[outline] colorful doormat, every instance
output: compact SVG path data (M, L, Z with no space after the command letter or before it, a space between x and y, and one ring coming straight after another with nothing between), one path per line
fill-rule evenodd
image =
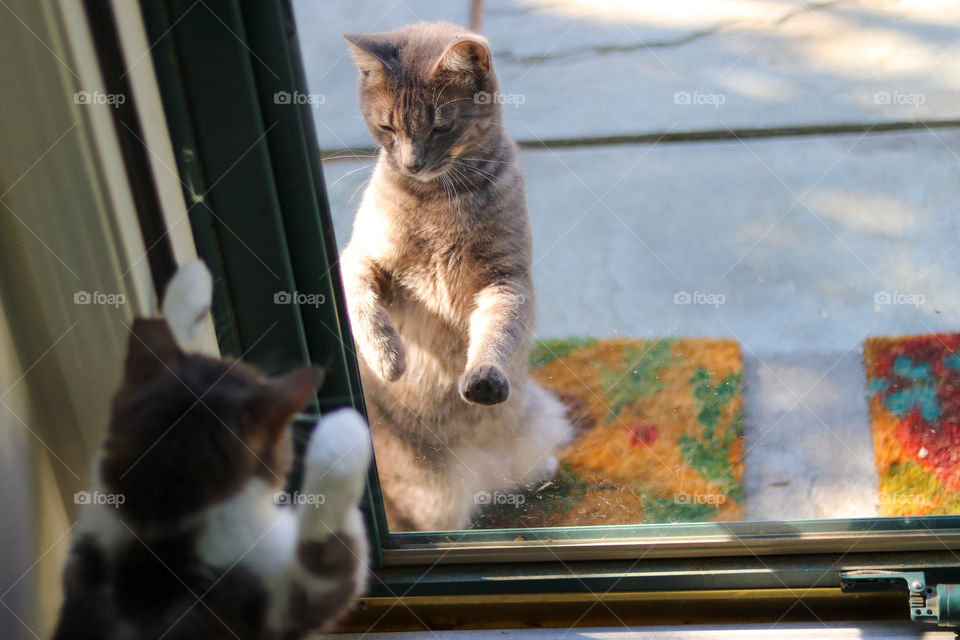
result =
M960 514L960 334L932 334L928 335L868 339L864 346L871 424L879 483L879 513L884 516Z
M475 528L601 525L739 520L742 516L742 363L738 342L726 339L666 339L649 341L621 338L600 340L584 339L549 340L538 342L531 359L533 377L563 400L578 434L560 457L560 467L554 479L504 504L492 505L482 515Z

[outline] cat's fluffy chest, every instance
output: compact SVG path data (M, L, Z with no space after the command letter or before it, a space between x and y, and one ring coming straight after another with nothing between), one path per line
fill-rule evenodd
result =
M392 312L404 309L412 312L412 307L421 306L450 325L466 330L466 322L474 304L474 297L482 286L482 279L476 264L476 251L469 243L453 241L439 243L434 238L429 247L417 248L415 243L408 243L409 249L398 256L396 261L387 267L389 275L389 285L385 298Z

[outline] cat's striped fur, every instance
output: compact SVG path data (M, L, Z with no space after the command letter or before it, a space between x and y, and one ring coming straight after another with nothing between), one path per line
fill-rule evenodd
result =
M379 473L391 527L435 530L466 527L487 494L550 478L557 465L554 452L568 441L571 431L562 404L529 378L527 370L535 312L532 278L532 244L517 146L504 129L497 81L486 39L449 23L421 23L387 33L347 36L360 71L360 104L370 130L381 147L380 157L355 219L353 234L340 260L352 327L358 348Z

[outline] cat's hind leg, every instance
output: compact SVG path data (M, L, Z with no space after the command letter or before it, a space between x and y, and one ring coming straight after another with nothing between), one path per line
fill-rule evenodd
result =
M481 461L467 451L452 452L443 444L426 447L429 453L416 449L385 425L373 431L381 487L384 494L388 521L391 530L435 531L467 528L478 506L477 494L482 490L490 488L483 472Z

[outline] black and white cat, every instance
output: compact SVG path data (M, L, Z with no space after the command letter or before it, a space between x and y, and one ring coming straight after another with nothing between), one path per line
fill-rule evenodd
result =
M367 544L358 504L370 458L369 430L358 413L346 409L323 417L314 431L306 451L304 484L296 505L278 505L281 486L292 459L291 420L315 392L323 376L313 368L302 368L277 379L267 379L247 364L183 351L197 342L210 300L210 276L203 264L193 263L182 268L169 286L163 309L168 319L137 319L132 326L122 385L115 396L110 426L96 473L95 487L82 509L64 576L65 598L54 640L296 639L336 623L366 584Z

